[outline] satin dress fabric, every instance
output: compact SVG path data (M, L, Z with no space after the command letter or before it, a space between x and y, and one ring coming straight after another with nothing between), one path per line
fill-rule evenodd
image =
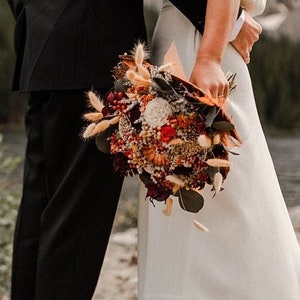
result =
M193 214L183 211L175 197L171 215L167 217L163 214L164 204L156 201L154 207L150 202L145 200L145 188L140 187L138 235L139 240L138 245L139 300L300 300L300 253L298 244L281 191L256 108L251 81L246 64L232 46L228 44L222 64L224 72L236 73L237 90L230 95L227 105L227 113L231 115L243 142L242 146L233 150L240 155L230 155L232 165L231 170L223 186L224 190L220 192L214 197L210 187L205 188L202 194L206 200L204 207L199 213ZM174 42L186 75L190 76L201 40L201 36L191 24L187 18L168 1L163 2L153 40L152 55L154 65L161 65L169 46ZM205 233L196 228L193 224L194 219L206 226L210 232ZM255 7L255 2L263 3L263 1L253 1L253 10L261 11L260 7Z

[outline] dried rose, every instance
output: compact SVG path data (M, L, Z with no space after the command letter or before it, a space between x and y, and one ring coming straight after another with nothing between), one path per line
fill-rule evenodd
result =
M163 126L160 131L161 135L160 134L160 139L164 142L169 142L176 134L176 132L174 128L170 126Z

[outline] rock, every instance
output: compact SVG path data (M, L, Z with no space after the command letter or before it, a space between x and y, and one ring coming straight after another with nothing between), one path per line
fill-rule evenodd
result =
M137 243L137 229L135 228L131 228L133 229L128 229L128 230L124 232L114 233L111 238L111 242L126 247L135 247Z
M106 255L104 261L101 274L99 278L99 282L94 295L93 300L114 300L118 299L127 300L137 300L137 228L133 228L123 232L114 233L111 236Z

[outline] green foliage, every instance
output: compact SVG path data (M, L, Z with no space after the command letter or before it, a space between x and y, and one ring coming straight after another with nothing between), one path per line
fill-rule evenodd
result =
M20 183L14 184L12 178L14 172L21 161L22 158L5 156L3 151L2 140L2 136L0 133L0 300L2 295L7 294L10 286L11 265L12 245L14 227L21 190Z
M300 86L299 82L300 76L300 66L299 62L300 52L300 44L283 38L279 39L273 39L264 37L255 47L252 53L251 62L249 66L258 107L263 123L281 131L290 131L299 132L300 128Z
M14 19L6 0L0 0L0 121L6 120L8 116L8 103L10 92L13 73L15 55L14 54L13 43Z

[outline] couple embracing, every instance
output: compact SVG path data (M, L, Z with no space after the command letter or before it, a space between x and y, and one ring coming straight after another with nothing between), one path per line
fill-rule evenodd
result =
M111 68L118 62L118 55L128 51L138 39L146 40L142 0L55 0L8 0L16 19L15 43L17 56L13 90L30 93L25 121L28 141L25 160L23 194L16 225L14 244L11 299L16 300L76 300L92 299L105 253L122 185L122 178L114 174L111 156L98 151L93 141L83 141L80 135L84 125L82 116L86 109L86 91L92 88L104 94L112 87ZM197 1L163 0L151 45L151 59L155 65L160 65L171 45L175 45L186 77L211 98L227 98L229 90L225 72L236 73L237 89L230 97L227 109L232 116L243 141L239 156L233 158L233 167L222 192L206 204L200 215L201 220L210 230L210 234L201 234L191 224L176 202L168 219L161 213L160 204L154 208L145 201L142 188L139 203L139 300L199 300L241 300L296 300L300 299L300 252L281 192L257 113L247 65L252 47L262 30L252 17L263 12L265 5L263 0L219 0Z

